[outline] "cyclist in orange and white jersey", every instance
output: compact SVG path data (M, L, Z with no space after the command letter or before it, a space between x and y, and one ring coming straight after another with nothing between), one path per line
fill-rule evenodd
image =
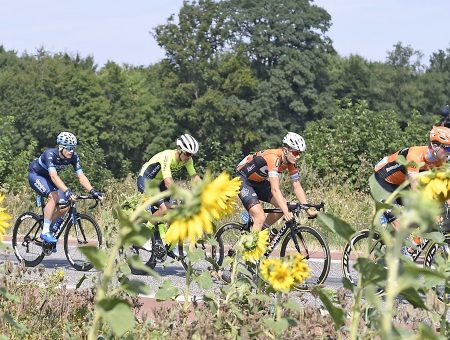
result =
M373 198L377 202L383 202L403 183L408 179L412 181L410 186L413 190L418 184L414 179L420 172L441 166L446 162L450 154L450 129L443 126L434 126L429 134L430 145L426 146L413 146L400 150L389 156L383 158L375 167L375 172L369 179L370 192ZM382 215L383 224L387 221L391 221L395 228L399 228L399 222L391 212L387 211ZM398 155L404 156L406 160L416 163L407 167L397 162ZM402 247L402 253L407 256L411 256L415 250L411 247ZM402 205L401 196L392 203ZM421 238L414 238L413 242L420 244Z
M306 195L299 180L298 170L296 164L301 154L307 148L304 139L296 133L290 132L283 139L283 148L263 150L247 156L238 164L236 174L241 178L242 184L239 196L244 206L248 211L253 220L253 230L259 231L263 227L268 227L280 218L281 214L269 214L266 219L260 200L270 203L278 207L282 210L285 221L291 221L294 215L288 209L287 202L280 189L280 182L279 177L282 172L287 170L290 175L294 192L299 202L303 204L307 203ZM309 216L315 216L318 212L313 208L309 208L307 212Z
M450 129L442 126L435 126L429 133L430 144L427 146L413 146L400 150L389 156L383 158L375 167L375 172L369 179L369 183L372 195L375 200L380 202L386 199L405 181L409 178L414 179L421 171L425 171L440 166L445 163L450 152ZM417 165L411 165L407 168L396 161L399 155L404 156L407 161L413 161ZM410 185L414 188L417 184L413 180ZM423 163L420 167L418 163ZM401 200L397 201L401 205Z

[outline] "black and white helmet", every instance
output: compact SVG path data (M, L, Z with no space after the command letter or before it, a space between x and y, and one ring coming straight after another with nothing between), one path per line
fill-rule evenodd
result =
M57 137L57 143L58 145L67 146L76 146L77 144L77 139L74 134L73 134L69 132L61 132Z
M302 136L296 133L292 132L288 132L284 138L283 139L283 145L292 149L300 152L304 152L306 149L306 145L305 141Z
M199 145L195 138L193 137L189 134L182 134L177 140L177 145L182 151L187 152L191 154L195 154L197 153L199 149Z

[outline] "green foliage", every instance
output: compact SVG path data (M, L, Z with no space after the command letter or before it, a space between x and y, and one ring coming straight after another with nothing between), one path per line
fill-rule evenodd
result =
M392 111L385 111L375 112L369 109L367 102L360 102L353 104L348 101L344 101L333 115L333 119L324 119L308 123L305 132L308 150L304 157L306 162L313 165L321 177L332 173L337 175L340 181L347 182L362 190L367 187L367 181L373 170L374 165L382 158L395 152L402 148L414 145L428 145L427 134L431 128L431 124L426 124L418 112L414 110L403 131L400 125L400 117Z

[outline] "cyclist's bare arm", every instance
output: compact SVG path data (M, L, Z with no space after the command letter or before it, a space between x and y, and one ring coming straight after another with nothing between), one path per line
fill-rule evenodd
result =
M51 171L49 172L50 178L57 188L64 192L68 190L67 186L64 183L56 171Z
M273 197L277 203L278 207L282 210L284 217L285 221L289 221L293 219L293 213L288 210L288 208L286 200L282 194L280 187L279 177L273 177L269 176L268 178L270 183L271 188L271 192Z
M81 173L78 175L80 184L88 191L92 190L93 188L90 182L86 176L85 177L84 173Z
M303 204L307 204L307 200L305 192L299 180L294 180L292 183L293 189L296 196L299 202ZM314 208L311 208L307 209L307 214L310 216L316 216L317 214L317 210Z
M164 182L165 186L169 189L173 184L174 182L172 177L166 177L165 179L164 177Z
M201 179L199 175L197 174L193 174L195 175L191 176L191 181L195 183L197 183L201 181Z

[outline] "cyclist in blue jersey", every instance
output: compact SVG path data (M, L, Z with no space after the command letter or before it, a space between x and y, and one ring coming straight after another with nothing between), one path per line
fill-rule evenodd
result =
M96 199L103 199L103 194L93 188L88 179L84 174L81 166L79 158L75 150L77 143L76 136L69 132L61 132L57 137L57 147L45 150L39 157L31 162L29 168L28 180L30 185L40 196L48 198L47 202L44 208L44 222L42 234L40 236L43 241L49 243L56 243L56 239L50 230L50 225L65 213L66 209L60 209L57 203L61 200L65 201L76 199L76 195L66 186L57 173L66 166L72 165L78 176L81 185Z

